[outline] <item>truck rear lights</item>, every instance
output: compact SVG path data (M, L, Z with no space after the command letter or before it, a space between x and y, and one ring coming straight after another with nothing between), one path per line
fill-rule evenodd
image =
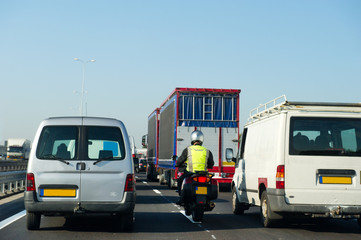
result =
M124 191L127 192L133 192L134 190L135 183L134 178L134 174L128 174L126 178L125 189Z
M284 165L279 165L277 166L276 181L276 189L284 189L285 185L284 186L285 176L285 169Z
M26 190L29 191L35 191L35 181L34 174L32 173L28 173L26 179L26 186L27 186Z

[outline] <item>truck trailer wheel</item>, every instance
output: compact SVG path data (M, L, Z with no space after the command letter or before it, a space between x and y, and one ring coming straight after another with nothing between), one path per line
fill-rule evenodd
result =
M41 218L41 214L38 213L28 212L27 213L26 219L27 223L27 229L30 230L38 230L40 227Z
M168 177L167 180L168 187L171 189L176 187L176 180L173 178L172 173L170 170L169 173L167 177Z

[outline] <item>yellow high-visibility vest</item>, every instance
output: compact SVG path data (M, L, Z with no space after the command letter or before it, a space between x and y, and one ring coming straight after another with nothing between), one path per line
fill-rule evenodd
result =
M207 171L207 161L209 154L209 150L202 146L198 145L193 145L188 147L187 166L187 171L191 172L200 171Z

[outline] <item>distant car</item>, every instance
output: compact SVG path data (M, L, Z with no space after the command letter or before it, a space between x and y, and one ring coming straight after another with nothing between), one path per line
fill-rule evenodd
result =
M140 159L139 166L139 171L141 172L145 172L146 171L147 163L146 159Z
M27 212L27 229L32 230L40 229L41 215L52 216L66 216L96 214L108 214L116 217L119 222L119 228L124 231L131 231L133 227L133 219L136 197L134 172L129 140L124 124L120 121L115 119L84 117L61 117L45 119L40 125L36 134L27 169L26 189L24 197L25 208Z

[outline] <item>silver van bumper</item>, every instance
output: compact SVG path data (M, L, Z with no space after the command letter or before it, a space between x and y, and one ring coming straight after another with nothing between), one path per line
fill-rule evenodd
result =
M287 204L284 197L286 192L282 189L267 189L267 193L269 200L271 210L282 215L282 213L301 213L304 215L308 215L312 217L320 217L341 218L361 218L361 205L312 205L292 204Z
M95 213L127 213L133 212L135 206L136 196L136 192L124 192L125 196L121 202L81 202L79 205L77 202L57 201L45 202L41 202L37 200L35 192L24 192L24 199L25 209L29 212L34 212L48 214L67 214L72 213L72 214Z

